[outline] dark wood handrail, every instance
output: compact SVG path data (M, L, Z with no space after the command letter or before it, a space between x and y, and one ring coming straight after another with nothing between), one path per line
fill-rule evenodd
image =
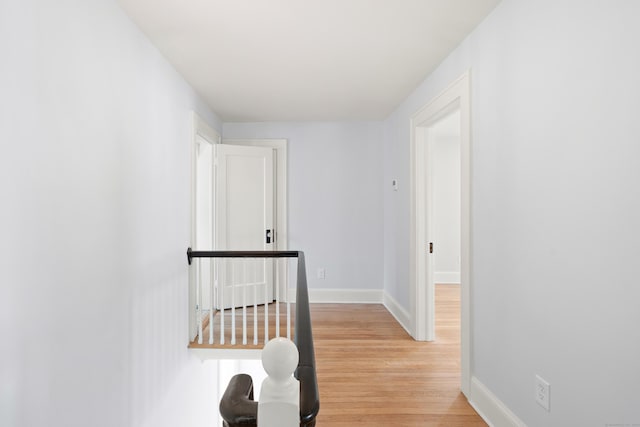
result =
M300 404L301 426L315 426L315 419L319 411L319 394L317 382L315 363L315 357L311 323L304 252L298 252L298 258L296 303L296 321L294 333L294 341L299 351L299 360L298 367L295 373L296 378L300 381Z
M187 254L189 265L193 258L297 258L297 284L296 293L294 342L299 350L299 363L294 375L300 382L300 427L313 427L319 410L319 395L316 372L315 359L310 312L304 252L300 251L194 251L188 247ZM232 390L227 389L220 404L225 410L223 416L227 425L232 426L241 422L243 426L255 426L257 419L257 405L231 405L224 399L240 399L242 396L235 396ZM252 425L251 420L255 420Z
M223 427L241 427L245 426L256 425L256 418L258 402L253 401L253 382L251 376L244 374L236 374L230 381L220 403L220 413L224 421Z
M301 255L304 256L302 251L233 251L229 250L223 251L195 251L188 247L187 252L188 263L191 264L193 258L297 258Z

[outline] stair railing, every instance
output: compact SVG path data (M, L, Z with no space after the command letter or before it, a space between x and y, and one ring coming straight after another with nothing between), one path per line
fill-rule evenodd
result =
M248 336L253 335L252 345L259 345L259 337L264 345L272 337L281 337L281 317L286 326L286 337L291 339L292 312L288 289L281 289L280 283L288 273L288 264L283 266L279 263L280 259L298 258L298 252L294 251L195 251L190 248L186 252L190 265L196 261L194 266L196 309L197 345L226 345L229 339L230 345L235 346L239 340L244 347L248 344ZM275 278L277 284L272 295L266 289L265 285L268 268L267 259L274 259ZM220 316L217 325L214 324L216 313ZM270 319L275 323L270 331ZM241 331L237 326L237 321L241 321ZM283 304L286 316L280 311ZM259 306L265 313L259 315ZM208 324L208 334L203 330ZM270 305L274 306L270 314ZM253 325L248 325L252 318Z
M298 365L294 373L295 378L300 382L300 426L313 427L319 410L319 396L315 363L315 356L312 331L304 252L298 251L192 251L190 247L187 252L188 260L191 265L193 258L297 258L297 280L296 287L294 341L299 353ZM258 403L253 401L253 388L251 376L240 374L232 378L226 390L220 403L220 412L224 420L224 427L243 426L247 427L256 426Z

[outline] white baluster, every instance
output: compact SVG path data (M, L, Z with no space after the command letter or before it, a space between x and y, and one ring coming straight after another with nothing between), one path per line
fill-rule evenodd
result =
M219 304L221 309L220 326L220 344L223 345L225 344L225 318L224 295L224 286L227 280L227 269L226 271L227 264L226 259L222 258L217 261L222 264L222 268L219 268L219 271L221 271L222 281L219 285L219 293L220 291L219 300ZM217 266L220 267L220 265Z
M268 376L262 383L257 412L257 426L262 427L298 427L300 423L300 411L299 407L300 397L300 382L293 377L293 373L298 364L299 356L297 347L289 340L285 338L274 338L265 345L262 354L262 364Z
M287 279L286 284L287 282L287 287L285 290L287 310L287 338L291 340L291 307L289 295L289 282ZM290 265L289 258L287 258L286 261L286 267L285 271L288 279L289 275L288 273L289 271Z
M198 344L203 344L203 332L202 325L203 321L202 316L202 288L202 282L201 259L197 257L196 282L196 316L198 323Z
M247 345L247 316L246 297L247 299L246 293L246 289L248 285L247 274L247 264L249 260L243 258L241 260L243 272L243 277L241 283L242 287L243 321L243 345Z
M265 345L269 340L269 328L268 307L269 303L268 296L268 291L265 286L265 305L264 322L265 334L264 339ZM266 262L264 259L262 263L263 265L263 270L264 274L263 277L265 281L265 283L267 282L266 271Z
M215 297L215 290L214 286L215 280L215 263L214 258L209 258L209 267L210 273L209 275L210 279L209 288L210 292L210 296L209 325L209 343L210 345L214 343L214 319Z
M231 314L232 318L231 320L232 324L231 329L231 345L236 345L236 327L235 298L236 290L234 281L236 277L235 270L235 266L236 264L232 258L230 262L231 264L231 281L230 279L232 296L231 301L232 306L231 309Z
M276 277L275 292L276 316L276 326L275 324L276 332L276 337L280 337L280 305L279 290L280 286L279 275L279 258L275 258Z
M258 345L258 300L257 287L258 289L257 282L257 270L256 265L255 261L252 269L253 273L252 279L254 284L253 289L254 297L253 295L254 307L254 337L253 344Z

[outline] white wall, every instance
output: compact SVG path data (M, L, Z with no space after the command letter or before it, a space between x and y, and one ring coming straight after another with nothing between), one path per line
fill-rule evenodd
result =
M640 157L640 84L636 75L640 65L639 2L622 0L605 2L504 0L496 9L385 122L385 180L397 177L406 183L409 178L409 117L470 67L472 75L472 342L472 369L475 376L529 426L602 426L608 423L640 423L640 327L638 272L636 267L640 253L635 237L640 233L640 169L637 162ZM408 237L409 195L406 186L396 193L385 188L385 289L408 308ZM534 374L539 374L551 383L551 413L534 403Z
M640 252L634 238L639 233L640 127L640 86L637 81L640 2L622 0L603 2L504 0L495 11L383 124L275 124L225 125L225 137L281 137L290 139L290 209L291 245L307 250L310 270L325 266L328 278L311 286L380 288L379 276L384 273L384 288L408 308L409 116L468 68L472 68L473 222L473 374L529 426L598 425L639 422L640 318L636 265ZM0 379L0 424L10 426L146 426L203 425L212 421L209 379L216 378L215 369L190 359L184 346L187 335L187 272L183 254L189 237L188 109L196 109L219 128L217 119L112 2L11 0L0 3L0 236ZM533 376L538 373L552 384L550 414L533 402ZM362 250L353 263L342 261L356 249ZM392 178L399 179L399 192L391 189ZM384 222L383 249L377 233Z
M460 283L461 217L461 172L460 115L459 111L433 125L429 130L429 140L433 145L432 151L433 161L433 207L434 277L435 283Z
M189 243L189 170L190 110L195 109L220 129L219 120L205 108L191 89L112 1L63 1L12 0L0 2L0 190L2 205L0 212L0 337L0 426L195 426L213 425L212 390L216 370L190 358L187 352L187 269L185 250Z
M383 224L382 219L382 157L381 122L359 122L339 123L328 122L324 123L224 123L223 138L286 138L288 143L289 248L305 251L309 287L313 289L382 289ZM326 268L326 276L324 280L317 278L317 268Z

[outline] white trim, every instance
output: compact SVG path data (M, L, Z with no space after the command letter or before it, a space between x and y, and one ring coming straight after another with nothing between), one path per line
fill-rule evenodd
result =
M195 207L196 199L196 148L199 137L213 144L218 144L221 138L218 132L211 127L193 110L191 117L191 122L190 161L190 224L190 240L189 247L194 247L194 243L196 239L195 232L195 219L196 211ZM196 281L194 268L189 268L189 340L193 341L197 335L198 329L198 322L196 318L196 291L195 287Z
M262 349L247 349L239 348L225 349L203 348L189 348L189 353L197 357L202 361L211 360L261 360L262 354Z
M382 290L344 289L308 289L310 303L326 303L349 304L382 304L403 328L410 334L410 317L409 312L405 309L390 295ZM289 292L290 301L295 301L296 289L290 289Z
M434 272L434 282L437 284L460 284L460 279L461 275L460 272Z
M405 309L390 295L386 291L383 294L383 304L387 310L391 313L398 323L410 334L410 330L411 318L409 312Z
M309 299L310 304L317 303L357 304L383 304L383 290L359 289L308 289ZM296 290L295 288L289 289L289 301L295 302Z
M521 420L497 397L481 382L476 377L472 377L471 382L471 392L468 400L471 405L478 413L490 426L511 427L527 427L525 423Z
M359 303L363 304L372 303L381 304L383 299L382 294L383 290L341 289L309 289L309 299L310 303Z
M471 345L470 303L471 275L471 179L470 74L468 70L438 96L413 115L410 121L410 275L411 326L412 336L418 340L432 340L435 336L434 302L435 296L433 280L427 280L430 272L426 255L428 225L425 198L429 194L426 181L428 169L425 165L426 150L422 142L427 135L427 128L456 109L460 109L461 133L461 321L461 390L467 396L470 389L471 367L470 362L472 350ZM418 285L426 282L426 286Z
M199 136L210 142L215 144L220 143L220 134L214 129L202 118L195 112L192 112L193 132L194 139L195 141L195 136Z

